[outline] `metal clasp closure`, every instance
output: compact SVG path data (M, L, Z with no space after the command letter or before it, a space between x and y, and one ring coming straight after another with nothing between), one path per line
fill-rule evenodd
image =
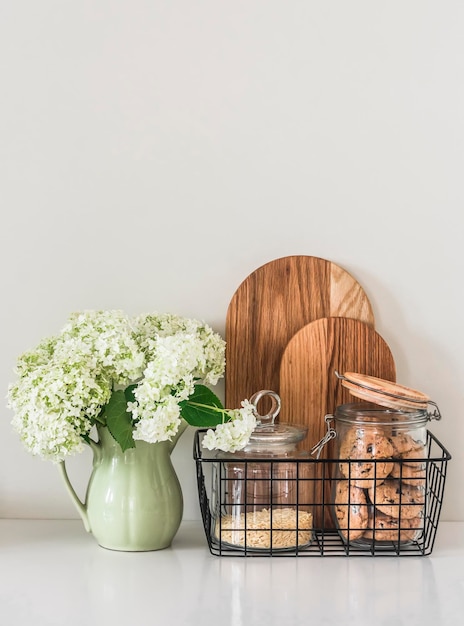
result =
M429 400L428 404L433 406L436 408L431 412L427 411L427 415L429 420L435 419L436 420L441 420L442 416L438 407L436 403L432 401Z
M323 438L316 444L311 448L311 455L317 454L315 455L318 460L322 451L325 446L329 441L337 436L337 434L334 428L332 428L331 423L334 419L334 416L331 414L327 414L324 419L326 423L327 427L327 431Z

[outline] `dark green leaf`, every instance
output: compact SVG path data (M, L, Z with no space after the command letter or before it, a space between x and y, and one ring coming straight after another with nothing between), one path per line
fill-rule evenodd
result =
M136 387L137 389L138 384L132 384L127 387L124 391L125 397L127 402L135 402L135 398L134 391Z
M123 390L113 391L111 398L105 408L106 418L106 424L112 436L119 444L123 452L128 449L136 447L132 434L133 429L132 424L131 414L126 410L127 406L127 402L125 394Z
M223 409L223 405L219 399L210 389L203 385L196 385L193 393L187 400L180 402L181 412L181 416L192 426L205 428L209 427L213 427L229 419Z

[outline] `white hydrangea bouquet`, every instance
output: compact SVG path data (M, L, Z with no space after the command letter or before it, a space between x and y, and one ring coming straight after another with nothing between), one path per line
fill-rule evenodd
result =
M153 314L130 317L120 311L86 311L72 314L59 335L43 340L36 349L23 354L17 361L18 380L8 389L8 406L14 410L13 426L30 452L57 463L82 450L85 442L89 443L92 428L99 425L106 426L123 451L135 446L135 439L153 443L176 439L187 424L209 429L202 443L206 448L233 451L244 448L256 424L252 405L245 399L240 409L225 410L219 399L206 385L215 385L225 370L225 341L205 323L169 314Z

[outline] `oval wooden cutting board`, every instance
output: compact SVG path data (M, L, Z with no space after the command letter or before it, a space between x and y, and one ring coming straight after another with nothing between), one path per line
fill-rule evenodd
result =
M308 451L325 436L327 428L324 418L327 414L333 414L338 405L357 401L341 383L335 374L335 370L341 373L348 371L366 374L394 382L396 378L396 369L393 356L389 347L383 338L370 326L358 320L339 317L332 317L317 320L303 327L291 339L283 352L280 368L280 392L282 407L278 421L303 424L308 427L308 435L299 447ZM322 489L323 472L330 474L330 464L315 464L315 502L321 505L324 492L325 502L330 500L330 475L323 476L326 488ZM326 445L319 458L326 459L332 457L332 445ZM325 516L325 527L333 527L328 509ZM321 516L316 508L314 515L316 525L320 526L322 522Z
M239 407L241 401L262 389L270 389L279 392L279 368L284 349L295 333L309 323L320 318L339 316L357 319L374 327L374 317L371 305L366 294L358 282L344 269L332 262L316 257L299 255L280 258L263 265L250 274L239 286L229 304L226 321L226 346L225 395L226 406L230 408Z

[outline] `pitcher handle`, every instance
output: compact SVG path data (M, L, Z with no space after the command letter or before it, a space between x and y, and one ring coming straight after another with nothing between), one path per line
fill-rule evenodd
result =
M87 532L91 532L91 530L86 507L84 503L79 498L69 479L64 460L59 463L59 469L65 485L70 496L84 524L85 529ZM99 445L91 439L89 443L94 455L94 462L96 457L99 453Z
M66 468L65 461L61 461L59 464L59 468L66 487L69 494L84 524L85 530L90 533L91 531L86 508L77 495L69 479Z

